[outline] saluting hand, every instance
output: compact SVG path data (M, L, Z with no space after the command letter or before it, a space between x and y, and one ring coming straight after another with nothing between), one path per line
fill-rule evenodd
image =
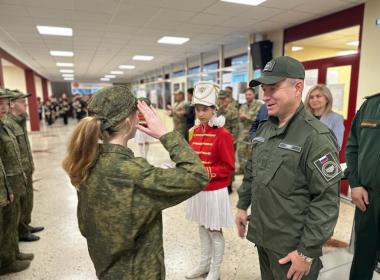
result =
M363 212L365 212L367 208L366 204L367 205L369 205L368 193L366 189L364 187L360 186L359 187L355 187L351 189L351 195L353 203L355 204L357 208L358 208Z
M155 110L151 105L150 107L144 102L138 101L137 105L138 109L143 115L146 122L147 127L137 124L136 127L140 130L155 138L160 138L160 137L168 132L162 122L157 115L156 111Z
M311 264L305 262L303 258L298 254L297 250L293 250L295 251L290 252L287 256L279 260L280 265L281 264L285 264L291 262L291 265L288 271L287 275L287 279L297 280L301 280L303 276L307 276L308 275L310 270Z

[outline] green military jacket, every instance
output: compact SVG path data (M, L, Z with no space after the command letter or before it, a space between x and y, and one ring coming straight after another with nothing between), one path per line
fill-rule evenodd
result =
M11 191L7 182L7 180L5 170L1 158L0 160L0 207L2 207L8 204L9 199L9 195L11 192Z
M185 112L189 105L188 104L186 101L182 101L180 102L176 102L173 106L173 115L172 113L173 119L174 129L181 133L183 135L185 132L187 128L186 125L186 118L185 114L180 114L179 111L184 110L185 110Z
M19 147L16 138L12 132L4 123L4 117L0 122L0 157L2 160L6 174L8 182L13 193L17 195L23 195L26 190L26 178L22 168L21 157Z
M257 100L253 100L251 104L247 104L247 103L242 105L239 110L239 116L241 112L242 113L245 113L244 114L249 117L243 121L240 121L241 125L242 123L242 128L239 133L239 141L248 141L249 139L249 131L251 127L253 121L255 121L257 113L259 110L262 104L261 102Z
M380 93L366 98L367 99L360 108L353 120L346 148L347 174L351 187L355 187L362 186L375 192L380 193Z
M144 158L135 158L131 150L120 145L108 144L100 144L100 155L87 181L80 188L78 192L78 220L81 233L87 240L89 253L95 267L97 276L101 279L116 280L128 279L139 280L146 280L165 279L165 273L162 231L162 210L180 203L203 189L208 182L208 175L199 158L193 151L178 132L171 132L159 138L161 142L169 152L171 158L176 164L176 168L167 169L157 168L151 165Z
M251 218L248 229L247 239L260 246L284 255L297 249L305 255L314 258L322 254L322 247L324 243L332 234L337 221L339 209L339 183L341 176L341 171L338 159L337 143L327 127L305 110L302 102L297 111L287 124L279 128L277 118L272 117L259 128L256 136L253 140L252 155L246 166L243 182L238 191L239 197L237 207L246 210L251 204Z
M27 127L26 128L27 115L25 114L18 116L11 114L10 113L4 121L5 125L10 129L15 136L17 140L19 146L22 164L24 173L31 175L34 171L34 166L31 148L28 136Z
M222 106L219 109L217 113L218 116L223 115L225 118L225 123L224 127L232 134L234 141L236 141L238 137L239 131L239 114L237 109L231 102L226 108Z

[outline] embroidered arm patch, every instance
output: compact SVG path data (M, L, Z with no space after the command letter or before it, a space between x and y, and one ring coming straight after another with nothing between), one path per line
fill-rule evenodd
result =
M326 182L330 181L339 175L342 171L340 165L334 158L331 153L327 153L320 158L314 161L314 164L317 168L318 172L322 175Z

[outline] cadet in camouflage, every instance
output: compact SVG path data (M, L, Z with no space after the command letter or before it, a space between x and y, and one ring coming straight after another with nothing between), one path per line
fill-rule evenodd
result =
M317 279L322 265L320 258L323 244L332 234L337 221L339 209L339 183L342 171L339 166L337 144L329 129L306 111L301 100L305 73L304 68L300 62L292 58L284 56L273 59L265 66L262 77L250 82L251 88L261 83L264 93L263 99L268 108L269 119L258 130L253 142L252 153L245 170L243 182L238 191L239 196L236 219L240 237L244 238L247 220L247 208L251 205L251 217L248 228L247 239L256 244L258 249L262 280L277 279Z
M218 97L219 99L220 104L219 109L217 113L218 116L222 115L225 117L226 121L224 127L233 135L234 143L236 143L238 137L239 129L239 113L236 107L232 104L231 99L226 91L221 90Z
M243 174L245 165L250 156L251 141L249 141L249 131L253 121L255 121L257 112L258 112L262 104L261 102L255 99L256 95L254 88L247 88L245 93L246 99L246 103L241 106L239 110L239 115L241 126L239 133L238 142L238 149L237 149L239 164L239 172L237 173Z
M174 129L183 135L186 135L187 124L186 123L186 111L190 105L184 100L184 92L182 91L178 91L174 93L175 98L175 102L172 108L172 110L171 114L173 118Z
M181 134L175 131L168 133L154 111L144 103L139 102L137 106L147 122L147 127L137 125L136 99L126 87L114 86L98 91L92 98L89 105L89 116L80 122L72 137L68 154L64 162L64 167L78 191L78 220L81 233L87 239L88 249L99 279L120 280L135 279L165 279L165 271L162 232L162 210L180 203L203 189L208 181L208 175L199 158L188 145ZM132 151L127 146L127 141L134 136L135 127L160 140L169 153L171 158L176 164L176 168L164 169L154 167L142 158L135 158ZM80 168L76 159L82 157L86 146L92 158L85 158L86 171ZM81 142L77 142L78 138L89 140L92 144ZM99 138L103 139L103 144L98 144Z
M2 162L6 177L4 181L7 187L7 198L9 203L0 208L0 218L1 222L0 233L0 275L17 272L21 271L29 267L30 263L27 259L33 258L33 255L20 253L18 245L19 197L25 193L25 177L22 168L19 148L15 137L7 126L4 125L4 120L7 116L9 109L9 98L13 95L8 91L0 87L0 158Z
M26 191L25 195L20 196L20 212L19 235L20 241L36 241L40 239L38 236L33 233L43 230L43 227L34 227L30 226L31 220L31 215L33 207L33 180L34 164L28 135L26 121L27 123L26 100L31 94L27 95L17 90L13 90L10 105L10 112L4 122L6 125L12 132L15 136L19 147L21 157L21 161L24 173L26 177Z

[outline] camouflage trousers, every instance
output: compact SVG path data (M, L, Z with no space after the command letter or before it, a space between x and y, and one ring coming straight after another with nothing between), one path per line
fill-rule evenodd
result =
M252 145L249 141L248 143L248 137L245 138L238 142L237 155L238 155L239 167L238 173L240 174L244 174L244 171L245 165L251 155L251 149Z
M4 267L9 265L16 260L16 255L19 251L18 228L20 214L19 207L20 209L19 198L16 194L13 202L4 207L0 208L0 267Z
M19 238L27 235L30 233L30 229L29 225L31 222L31 215L33 207L33 191L32 174L27 174L27 180L26 193L20 197L20 220L18 230L19 234Z

